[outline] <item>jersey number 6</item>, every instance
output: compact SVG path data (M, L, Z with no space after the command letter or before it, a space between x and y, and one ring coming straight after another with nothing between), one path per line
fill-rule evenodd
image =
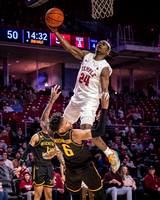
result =
M62 145L62 146L67 157L68 156L73 156L74 154L69 145L63 144Z

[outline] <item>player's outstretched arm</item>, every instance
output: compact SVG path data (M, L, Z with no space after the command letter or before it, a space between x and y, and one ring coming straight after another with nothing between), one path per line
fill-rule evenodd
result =
M57 156L58 161L59 159L60 164L62 164L65 170L66 167L65 164L65 161L62 153L60 149L56 146L55 147L56 154Z
M77 47L71 45L67 40L62 37L58 31L58 28L55 28L48 26L50 29L56 36L63 47L65 49L69 52L75 57L78 59L82 60L83 59L85 55L89 53L88 51L83 51L78 48L75 48Z
M53 104L59 96L61 93L62 92L58 92L58 91L60 87L60 86L55 85L54 88L51 89L51 97L48 104L44 110L42 114L41 118L40 120L42 124L43 122L43 125L47 130L48 126L48 121L51 109L52 109Z
M105 94L102 95L101 104L102 108L101 112L100 121L96 129L80 130L82 129L73 130L72 135L72 139L77 143L81 143L82 140L86 140L95 138L96 137L100 137L104 135L105 133L106 121L107 115L107 111L109 103L109 99L107 99L105 98Z
M38 144L39 138L40 137L36 134L34 134L31 139L27 147L24 151L23 155L21 157L19 166L16 172L16 175L18 179L19 177L19 172L21 171L23 163L24 163L27 157L28 153L32 152L33 151L33 147L34 147L37 142Z
M101 84L102 92L105 92L105 98L109 98L109 94L108 90L109 84L109 69L106 67L102 70L100 78Z

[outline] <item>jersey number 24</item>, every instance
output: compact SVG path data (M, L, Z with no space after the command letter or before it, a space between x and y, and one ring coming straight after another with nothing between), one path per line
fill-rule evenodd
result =
M90 76L88 75L86 75L83 73L80 74L79 82L82 83L84 82L87 87L89 84Z

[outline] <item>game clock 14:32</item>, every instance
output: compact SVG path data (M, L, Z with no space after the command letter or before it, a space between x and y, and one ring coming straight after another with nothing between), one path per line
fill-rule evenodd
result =
M24 30L24 43L34 44L45 45L50 46L50 33L44 32L32 31L28 30Z

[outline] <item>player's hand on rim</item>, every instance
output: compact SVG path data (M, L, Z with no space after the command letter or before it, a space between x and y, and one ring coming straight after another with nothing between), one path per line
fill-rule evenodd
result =
M53 101L54 101L58 98L61 93L61 91L58 92L58 91L60 87L61 86L56 85L52 88L51 89L51 96L50 100Z
M106 92L104 92L102 93L101 102L101 107L104 109L108 109L109 103L109 97L106 98Z

